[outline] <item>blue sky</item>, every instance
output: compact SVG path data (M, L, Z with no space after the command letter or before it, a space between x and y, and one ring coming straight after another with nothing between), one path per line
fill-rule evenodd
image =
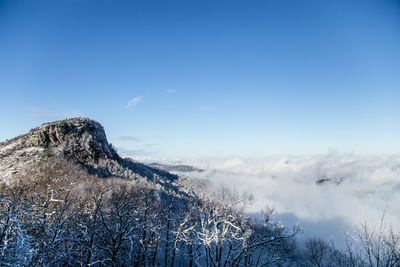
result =
M228 156L233 155L318 154L333 150L363 154L391 154L400 151L400 0L360 1L297 0L225 1L0 1L0 87L1 91L0 120L0 140L11 138L39 125L44 122L78 116L90 117L102 123L110 141L124 153L164 156Z

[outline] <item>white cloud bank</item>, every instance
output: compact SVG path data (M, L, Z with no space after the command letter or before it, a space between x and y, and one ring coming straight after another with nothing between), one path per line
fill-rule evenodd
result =
M377 222L385 212L385 219L387 223L392 224L396 231L400 231L400 155L388 156L359 156L351 154L342 154L332 153L327 155L313 156L291 156L256 158L208 158L170 161L165 159L143 158L137 158L148 162L153 161L164 163L182 163L205 169L204 173L192 173L188 175L207 179L216 185L221 184L230 185L240 190L244 190L254 195L256 202L249 212L255 212L267 206L272 207L292 224L296 220L305 225L313 227L314 234L324 233L327 239L332 232L337 236L342 236L342 226L357 225L364 221Z

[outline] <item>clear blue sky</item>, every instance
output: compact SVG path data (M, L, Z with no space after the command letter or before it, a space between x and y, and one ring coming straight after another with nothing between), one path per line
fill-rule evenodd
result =
M36 1L0 0L0 84L1 94L0 117L0 140L11 138L47 121L77 116L90 117L102 123L110 141L122 151L137 154L173 156L307 154L324 153L331 149L362 154L390 154L400 152L400 0L352 1L311 0L217 1L194 0L174 1L72 1Z

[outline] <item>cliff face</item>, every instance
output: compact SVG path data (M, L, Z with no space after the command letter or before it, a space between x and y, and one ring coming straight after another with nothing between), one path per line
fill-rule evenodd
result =
M104 129L100 123L87 118L75 118L72 119L46 123L39 127L32 129L28 134L22 135L11 140L0 144L0 177L4 182L8 182L14 174L20 173L27 168L33 168L35 164L52 157L57 157L72 161L80 165L86 169L91 173L96 174L101 177L116 177L130 179L142 179L162 185L170 184L178 177L167 172L155 169L140 163L127 159L121 158L108 142Z
M57 147L61 149L65 155L75 159L83 163L87 163L92 161L97 162L102 159L119 160L119 156L116 152L108 143L104 129L98 122L88 119L73 119L71 120L61 121L45 124L40 127L33 130L33 134L36 138L33 143L34 145L48 148L51 147Z

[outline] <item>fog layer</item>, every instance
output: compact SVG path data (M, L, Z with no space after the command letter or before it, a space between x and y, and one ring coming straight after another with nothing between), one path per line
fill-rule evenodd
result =
M197 159L171 160L148 158L139 158L139 160L150 161L155 161L172 164L181 163L187 164L204 169L204 172L197 172L185 173L185 175L209 180L213 184L217 185L222 184L246 191L254 196L255 202L253 206L249 208L249 212L256 212L266 207L274 208L280 216L279 218L288 223L300 222L306 227L314 227L314 234L327 236L331 234L342 235L342 228L351 225L357 225L365 221L376 223L385 213L385 221L393 226L395 230L400 224L400 156L359 156L351 154L330 153L325 155L303 156L287 156L256 158L246 158L234 157L230 158L212 157Z

